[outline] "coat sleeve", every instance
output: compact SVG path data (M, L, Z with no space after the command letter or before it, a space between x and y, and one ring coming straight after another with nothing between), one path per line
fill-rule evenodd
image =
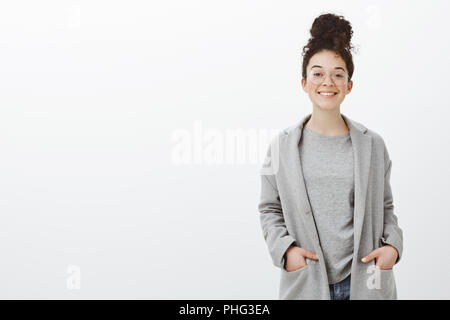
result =
M381 241L383 245L387 244L391 245L396 248L398 252L398 256L397 260L395 264L399 262L402 256L403 252L403 233L402 229L398 225L398 217L394 214L394 210L393 197L390 182L391 171L392 167L392 161L389 157L388 152L385 145L385 166L384 189L384 228L383 235Z
M276 185L276 175L274 174L269 175L261 174L261 186L260 201L258 207L263 236L267 245L273 264L277 267L284 268L285 264L285 252L291 245L295 243L295 239L289 234L286 227L278 191ZM267 155L270 160L270 146Z

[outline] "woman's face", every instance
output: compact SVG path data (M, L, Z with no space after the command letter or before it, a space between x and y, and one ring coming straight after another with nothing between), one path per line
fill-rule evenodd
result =
M307 92L314 106L319 108L328 110L338 108L347 94L351 92L353 83L352 81L348 81L348 73L344 60L338 55L332 51L324 50L313 55L309 61L306 72L307 72L307 79L302 78L302 86L304 91ZM323 93L330 92L336 93L333 95L328 95L320 94L321 91Z

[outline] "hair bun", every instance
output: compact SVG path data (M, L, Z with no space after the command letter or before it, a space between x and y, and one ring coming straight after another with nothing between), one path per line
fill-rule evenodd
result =
M312 36L311 41L329 41L333 43L337 46L343 47L349 50L351 49L351 44L350 44L353 33L352 28L350 22L344 19L344 17L329 13L318 16L316 19L315 19L310 30L311 36Z

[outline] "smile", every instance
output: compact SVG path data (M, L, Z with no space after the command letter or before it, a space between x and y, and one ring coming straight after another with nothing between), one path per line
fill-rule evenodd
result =
M329 98L327 97L332 97L336 95L337 95L337 93L327 92L319 92L318 94L320 95Z

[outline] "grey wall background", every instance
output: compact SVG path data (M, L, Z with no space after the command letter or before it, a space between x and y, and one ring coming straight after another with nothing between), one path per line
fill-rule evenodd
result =
M306 44L313 19L326 11L344 15L354 26L353 43L359 47L355 61L354 89L341 106L341 112L383 135L393 163L391 180L396 213L404 233L405 248L403 262L395 267L399 299L450 299L450 258L448 254L450 213L449 196L450 185L449 80L448 1L273 1L16 1L0 4L0 298L115 299L277 299L279 273L271 262L260 228L258 212L260 163L248 160L241 163L175 163L173 154L179 143L177 133L184 132L204 161L204 150L215 144L214 137L229 132L278 130L293 124L313 109L310 101L300 86L302 46ZM262 148L243 148L261 161ZM196 123L210 136L195 136ZM223 153L233 154L233 147L222 146ZM259 138L258 142L266 148L267 139Z

